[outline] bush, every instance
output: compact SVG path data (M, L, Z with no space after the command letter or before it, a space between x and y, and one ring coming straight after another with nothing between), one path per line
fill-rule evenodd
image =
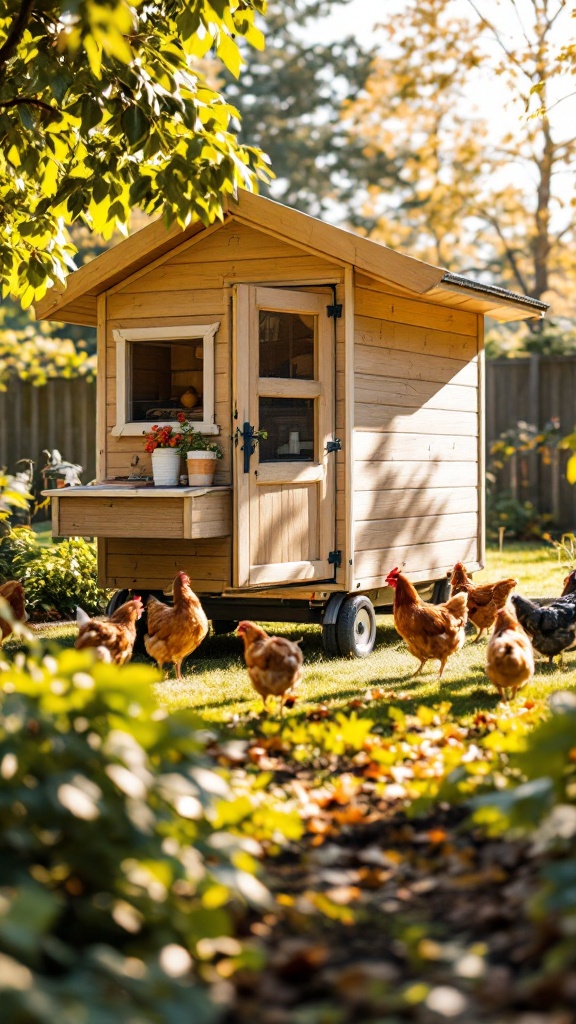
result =
M557 692L550 698L553 714L525 736L519 746L513 742L502 745L511 784L502 789L502 774L497 791L473 799L474 815L472 821L493 835L504 834L511 838L530 837L532 854L541 861L540 884L530 903L532 916L548 937L555 936L557 941L549 947L542 964L543 971L553 973L557 983L562 970L573 971L576 961L576 698L572 692ZM519 778L523 780L520 785L513 785Z
M35 533L27 527L15 527L9 529L7 533L0 537L0 584L12 579L21 579L25 569L28 564L39 557L42 549Z
M78 604L89 614L101 614L105 609L107 597L106 592L98 587L96 555L94 545L81 538L73 538L47 548L40 548L34 559L28 562L18 576L25 588L27 609L31 619L36 621L74 617Z
M486 526L487 536L491 539L498 539L500 527L505 527L507 537L523 540L529 540L543 537L549 527L552 517L548 514L539 512L535 506L528 500L522 501L516 498L509 492L494 494L490 489L487 494L486 511Z
M151 683L158 678L157 671L141 665L122 667L94 664L88 652L65 651L56 659L49 657L0 671L0 987L3 1019L15 1024L45 1024L55 1021L126 1024L210 1024L222 1015L202 978L218 985L238 968L255 965L255 952L231 937L247 906L268 906L269 894L255 876L258 844L217 822L249 821L252 808L275 801L244 776L239 796L224 773L216 773L203 752L210 737L195 714L184 710L169 716L153 699ZM226 956L226 969L217 974L212 960Z

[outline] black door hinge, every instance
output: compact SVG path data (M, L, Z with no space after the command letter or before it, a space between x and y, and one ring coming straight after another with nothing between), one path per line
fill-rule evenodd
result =
M338 319L342 317L342 304L327 305L327 315L331 318Z
M341 567L341 551L339 550L329 551L328 558L328 563L332 564L336 567Z
M342 450L342 445L340 439L335 438L332 440L328 440L326 444L325 450L327 454L330 454Z

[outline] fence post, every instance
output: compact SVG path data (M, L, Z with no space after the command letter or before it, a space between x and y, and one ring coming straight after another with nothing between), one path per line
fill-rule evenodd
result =
M531 420L539 431L541 426L540 421L540 356L537 352L530 356L528 390L528 401L531 412ZM531 454L530 461L532 465L529 474L529 499L535 508L539 506L541 458L537 451Z

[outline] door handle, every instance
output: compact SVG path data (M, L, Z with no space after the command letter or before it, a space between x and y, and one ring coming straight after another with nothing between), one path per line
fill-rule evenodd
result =
M256 431L252 425L247 421L245 421L242 428L236 427L236 439L235 443L238 444L239 437L244 441L240 448L244 455L243 473L247 474L250 470L250 457L254 454L255 448L261 437L265 437L268 435L263 431Z

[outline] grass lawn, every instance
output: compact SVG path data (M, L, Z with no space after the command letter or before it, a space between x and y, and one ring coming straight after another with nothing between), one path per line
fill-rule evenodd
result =
M53 542L52 537L52 533L51 520L33 523L31 528L36 535L38 541L42 547L47 547L51 546Z
M399 700L406 712L413 712L419 704L450 700L455 717L481 710L493 710L498 702L498 695L484 674L486 641L475 644L469 639L461 652L449 659L441 682L437 680L438 663L429 663L418 678L410 678L418 665L394 629L392 616L378 616L377 647L369 658L361 660L327 658L322 649L320 629L313 625L272 623L268 629L294 639L303 638L302 648L305 658L305 674L296 705L289 714L302 715L323 704L334 710L362 700L367 691L381 691L380 697L370 700L370 716L377 719L385 714L390 700ZM207 638L199 652L187 664L188 671L182 683L169 679L158 685L158 697L171 709L190 707L199 710L206 719L225 722L235 715L241 718L259 714L262 705L252 689L243 663L239 638L230 635ZM547 596L560 594L565 573L551 546L509 542L501 554L496 548L488 551L486 569L474 577L479 581L511 575L518 579L518 591L529 596ZM569 655L563 668L556 668L539 661L535 678L521 693L522 698L543 698L555 689L576 687L576 659ZM72 646L76 632L72 623L35 627L35 633L60 645Z

